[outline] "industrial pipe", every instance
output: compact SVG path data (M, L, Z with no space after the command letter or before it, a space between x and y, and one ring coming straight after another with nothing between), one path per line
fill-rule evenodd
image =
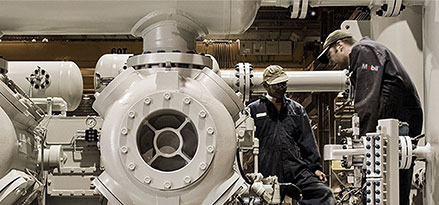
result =
M287 92L338 92L346 90L349 86L349 79L347 75L347 69L342 71L287 71L286 73L289 79L288 84ZM251 90L255 93L259 93L266 92L262 85L263 77L263 72L253 72L253 76L251 79L252 85ZM227 84L233 88L237 89L237 80L236 71L227 71L221 70L221 77L225 80Z
M31 98L31 99L35 104L40 105L46 105L47 113L47 115L51 116L52 115L53 107L56 106L60 109L56 109L55 111L61 111L61 115L65 117L66 115L68 105L66 101L62 98L58 97L49 97L47 98Z

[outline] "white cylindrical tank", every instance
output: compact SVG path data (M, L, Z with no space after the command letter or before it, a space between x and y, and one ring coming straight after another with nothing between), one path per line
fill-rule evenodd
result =
M111 80L121 73L121 72L127 68L126 63L128 58L134 54L106 54L102 56L101 56L98 61L95 68L94 79L94 83L95 91L97 92L101 92Z
M78 66L74 62L64 61L9 61L8 64L9 70L7 75L20 87L24 90L26 94L32 98L36 98L59 97L64 99L67 103L68 107L68 111L73 111L78 107L82 99L83 83L82 75ZM37 85L37 80L34 80L34 84L31 84L32 78L35 78L37 72L41 79L41 83L39 80Z
M0 0L0 31L6 35L23 34L58 34L62 35L73 34L130 34L133 26L142 18L153 11L173 9L181 11L188 14L208 30L210 34L231 34L242 33L250 26L254 19L260 4L260 0L242 1L206 0L201 2L197 0L170 0L162 1L152 0L128 1L84 1L80 0L60 1L47 1L43 0L25 1L18 1Z

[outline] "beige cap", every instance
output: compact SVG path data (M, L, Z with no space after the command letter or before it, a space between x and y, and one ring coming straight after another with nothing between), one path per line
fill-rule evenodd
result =
M286 73L284 72L282 67L278 65L270 65L264 70L263 77L263 82L265 82L270 85L276 84L288 81L288 77Z
M340 30L336 30L329 34L325 41L323 46L323 50L316 59L323 63L328 63L329 59L327 57L327 53L331 46L333 44L340 40L347 38L353 38L352 34L349 33L345 31Z

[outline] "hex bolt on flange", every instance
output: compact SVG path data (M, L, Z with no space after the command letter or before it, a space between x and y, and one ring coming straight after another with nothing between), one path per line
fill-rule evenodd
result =
M144 103L148 105L151 104L152 100L151 102L151 99L148 97L144 99Z
M127 135L128 133L128 129L125 127L124 126L121 130L121 132L123 135Z
M166 93L165 92L163 96L165 100L170 100L171 98L171 94L167 92Z
M205 118L207 114L206 113L204 110L202 110L199 112L199 116L202 118Z
M150 184L152 180L150 176L146 176L144 179L144 181L146 184Z
M190 104L191 103L191 99L189 97L185 97L183 100L184 103L186 104Z

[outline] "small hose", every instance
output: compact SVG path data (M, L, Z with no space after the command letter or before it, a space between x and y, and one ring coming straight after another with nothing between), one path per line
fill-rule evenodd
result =
M238 169L245 182L249 184L253 184L252 183L245 174L241 164L241 160L239 154L239 152L240 154L239 147L236 152L237 163L238 165Z

